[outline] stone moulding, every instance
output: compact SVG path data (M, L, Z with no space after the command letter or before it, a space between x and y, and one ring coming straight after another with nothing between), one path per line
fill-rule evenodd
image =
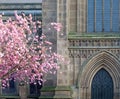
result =
M8 95L2 95L1 94L0 99L2 98L3 99L7 99L5 98L10 99L8 98L12 99L10 98L19 99L20 99L20 96Z
M113 80L114 86L114 99L118 99L120 97L115 95L118 93L118 92L120 88L119 83L120 75L119 77L120 73L119 72L120 68L119 65L120 67L120 62L118 58L113 55L113 54L106 51L102 51L98 53L97 52L95 56L93 56L86 61L85 64L84 63L82 67L84 68L79 72L78 78L77 85L79 88L79 93L81 96L82 97L86 99L91 99L87 97L92 97L90 96L91 94L91 83L94 76L97 72L98 71L103 68L110 74ZM84 96L82 96L82 93L84 93Z
M55 86L57 87L53 86L44 86L41 90L41 97L40 95L39 99L72 99L72 98L71 94L72 90L70 86Z
M34 9L37 10L35 9L41 10L42 8L42 4L41 3L39 4L35 3L29 4L31 3L18 4L20 3L12 3L14 4L10 3L4 3L0 4L0 10L17 10L15 9L23 10L23 9L27 10L32 9L32 10ZM35 6L34 7L34 5L35 5Z
M113 39L119 38L120 40L120 33L81 33L79 34L74 32L70 32L68 36L68 39L83 39L87 38L85 39L92 38L98 38L100 39L113 38L111 39L115 38Z

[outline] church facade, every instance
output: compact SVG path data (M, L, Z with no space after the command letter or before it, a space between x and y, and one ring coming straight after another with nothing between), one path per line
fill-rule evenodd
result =
M120 97L120 61L120 12L119 14L120 1L118 0L113 0L115 1L109 0L46 0L44 1L43 2L43 16L45 16L43 19L43 24L45 20L47 24L54 21L59 22L63 25L63 30L62 28L61 32L56 35L57 39L57 52L61 54L65 57L66 61L70 61L70 62L67 66L65 65L60 66L60 68L57 73L56 82L56 86L55 92L53 96L54 98L65 99L65 98L70 99L119 99ZM62 35L59 34L62 33ZM44 93L43 96L45 96Z
M120 12L120 0L42 0L42 12L43 32L49 32L48 36L50 41L54 43L54 49L58 54L63 55L67 63L68 64L61 64L58 70L56 75L46 75L46 81L43 85L41 92L39 99L120 99ZM19 86L17 95L2 95L2 93L0 90L0 99L8 99L6 98L13 99L35 99L34 95L30 95L30 86L26 85L22 86ZM57 33L54 30L50 30L48 27L51 22L56 22L61 23L63 27L61 31ZM33 1L28 2L24 4L28 6L32 9L36 10L40 10L39 4L39 0L35 0L34 6L32 6ZM28 12L28 8L24 8L26 12L26 9ZM21 5L24 3L19 1ZM11 3L14 5L14 2ZM2 5L6 3L4 3L4 1Z

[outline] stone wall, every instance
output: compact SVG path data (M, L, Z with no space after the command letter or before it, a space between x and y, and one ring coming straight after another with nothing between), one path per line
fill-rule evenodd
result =
M56 52L57 48L57 34L56 30L52 29L51 26L52 21L53 22L57 22L57 12L56 14L57 10L57 4L56 0L43 0L42 5L42 10L43 8L42 13L43 18L42 16L43 29L43 33L46 34L48 40L53 43L52 50ZM47 77L47 81L43 84L46 86L56 86L56 81L57 83L56 78L57 80L56 75L48 74L48 76L47 74L45 78L44 76L45 80Z

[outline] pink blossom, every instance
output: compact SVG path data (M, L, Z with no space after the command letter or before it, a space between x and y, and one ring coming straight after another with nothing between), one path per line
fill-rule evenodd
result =
M16 19L12 20L10 18L5 22L2 21L2 16L0 16L0 77L1 79L5 79L7 80L11 75L16 79L22 80L26 81L26 77L27 77L32 80L30 81L35 81L36 77L39 79L47 73L51 73L55 74L57 72L55 71L52 72L52 71L57 69L60 67L56 64L58 60L62 62L64 61L63 57L51 51L53 44L49 41L45 39L47 39L45 34L42 34L41 39L41 41L37 40L39 39L38 35L35 35L37 30L36 24L37 23L32 21L32 17L31 15L22 17L22 16L17 14L17 11L15 11L15 18ZM58 31L60 31L62 27L60 23L51 23L52 26ZM41 24L41 22L38 23ZM35 34L32 33L34 32Z
M46 44L51 45L52 45L52 43L48 41L45 41Z
M61 31L62 27L61 23L57 23L53 22L51 24L54 28L55 29L59 32Z

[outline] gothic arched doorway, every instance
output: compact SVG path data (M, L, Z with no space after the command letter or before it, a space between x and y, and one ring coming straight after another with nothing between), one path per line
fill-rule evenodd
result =
M113 99L113 91L114 93L113 88L113 82L112 78L108 72L104 69L103 68L101 69L97 72L93 78L92 82L91 91L91 99Z

